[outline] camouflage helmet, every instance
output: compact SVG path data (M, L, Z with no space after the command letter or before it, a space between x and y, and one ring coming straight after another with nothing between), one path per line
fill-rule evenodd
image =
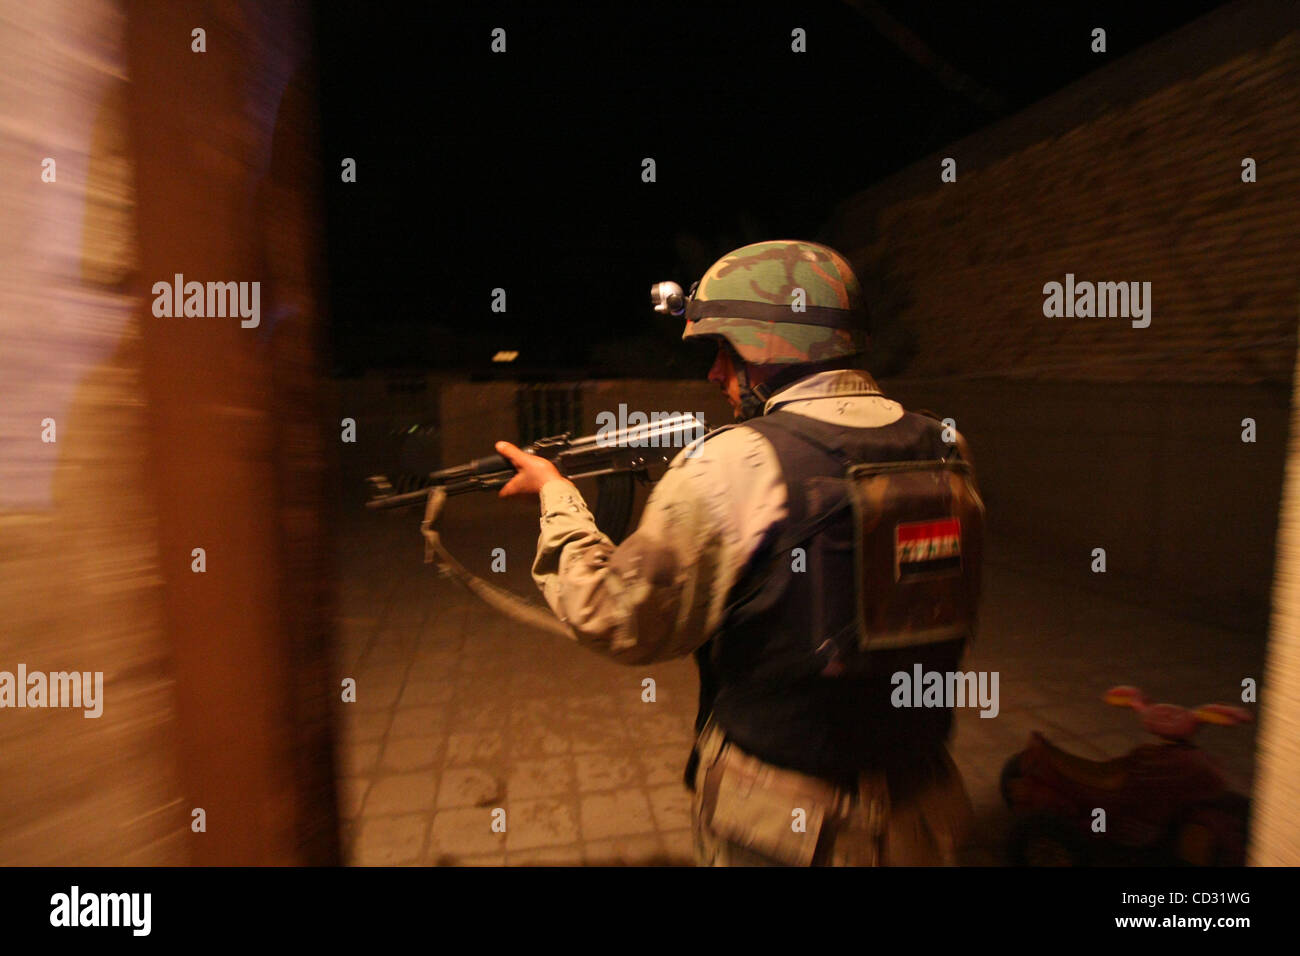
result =
M858 281L844 256L825 245L797 240L777 240L754 243L728 253L710 267L693 289L685 311L687 322L682 338L716 337L727 341L743 361L756 365L792 365L819 362L860 353L866 349L866 308ZM796 301L796 289L803 289L802 303Z

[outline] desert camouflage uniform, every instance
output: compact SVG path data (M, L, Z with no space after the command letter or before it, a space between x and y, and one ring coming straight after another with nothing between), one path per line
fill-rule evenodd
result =
M769 530L786 516L786 490L777 456L767 439L743 425L711 433L677 456L649 497L638 528L618 548L598 530L583 497L569 481L553 480L541 488L541 532L532 575L549 605L581 644L624 664L639 664L689 655L719 630L732 588ZM907 778L862 774L856 793L803 774L766 764L725 743L711 726L702 734L694 800L697 856L705 864L807 864L949 863L971 811L958 773L945 752L920 761ZM884 397L870 375L853 369L814 374L780 391L766 404L765 413L779 409L855 429L888 425L903 416L902 406ZM792 814L801 809L807 824L803 830L791 829Z

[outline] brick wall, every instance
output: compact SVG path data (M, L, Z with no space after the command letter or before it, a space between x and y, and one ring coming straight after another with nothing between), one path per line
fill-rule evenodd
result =
M954 416L975 447L989 504L991 529L1026 559L1053 559L1081 584L1243 627L1262 627L1266 618L1296 335L1297 277L1293 251L1300 243L1300 7L1290 3L1234 3L1092 74L1025 111L945 148L843 204L822 238L849 255L863 279L873 313L874 369L898 397ZM1043 315L1044 284L1075 280L1151 282L1151 326L1135 329L1127 318L1050 318ZM1107 547L1112 569L1105 577L1089 571L1091 547ZM1258 420L1258 443L1240 441L1243 417ZM942 158L957 160L957 181L940 182ZM1245 156L1257 163L1258 182L1240 181Z
M874 325L889 341L910 340L916 352L904 370L908 377L994 374L1041 381L1232 383L1290 382L1294 347L1298 282L1292 250L1300 245L1300 24L1296 4L1236 4L1101 70L1015 117L949 147L847 203L830 226L828 239L852 258L873 293ZM1079 280L1150 281L1154 306L1150 328L1136 329L1122 319L1043 317L1043 283L1062 280L1068 271ZM1274 19L1253 48L1238 52L1228 45L1240 20L1262 28ZM957 161L957 182L940 183L940 158ZM1241 183L1241 160L1255 158L1259 182ZM1172 57L1169 48L1196 47L1199 57ZM1155 88L1134 99L1137 77Z

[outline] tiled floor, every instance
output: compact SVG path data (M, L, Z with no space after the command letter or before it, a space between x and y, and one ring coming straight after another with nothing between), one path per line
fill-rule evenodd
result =
M566 641L515 625L424 564L417 515L346 515L339 535L341 674L357 680L357 701L341 706L340 789L347 857L361 865L487 865L690 864L689 796L680 779L691 741L697 683L690 659L632 668L614 665ZM1112 684L1133 683L1161 699L1186 705L1230 698L1244 676L1262 677L1262 641L1099 599L1013 562L994 548L987 570L980 636L967 667L999 671L1001 708L996 719L981 718L974 709L959 710L953 750L976 808L977 825L962 861L981 865L1000 864L1009 817L996 791L1000 768L1034 728L1085 757L1115 756L1145 739L1133 712L1102 705L1100 695ZM506 548L510 572L495 577L519 594L538 597L527 572L536 535L535 513L528 504L484 498L454 500L445 532L450 547L478 572L486 574L492 547ZM1243 790L1250 785L1254 728L1209 728L1197 738ZM654 680L655 700L642 700L645 679Z

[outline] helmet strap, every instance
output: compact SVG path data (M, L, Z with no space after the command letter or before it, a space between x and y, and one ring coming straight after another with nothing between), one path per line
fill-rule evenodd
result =
M790 385L817 372L827 370L822 363L801 363L788 366L759 383L751 383L749 373L749 367L728 341L726 345L731 354L732 364L737 381L741 399L741 407L738 421L745 421L762 415L766 405L773 395Z
M767 402L778 392L787 386L816 373L820 370L805 363L793 365L783 369L761 383L751 384L749 380L748 369L743 362L735 367L742 400L742 420L762 415Z
M768 398L764 385L751 385L749 380L748 367L732 349L732 364L737 381L741 400L741 407L737 417L738 421L745 421L762 415Z

